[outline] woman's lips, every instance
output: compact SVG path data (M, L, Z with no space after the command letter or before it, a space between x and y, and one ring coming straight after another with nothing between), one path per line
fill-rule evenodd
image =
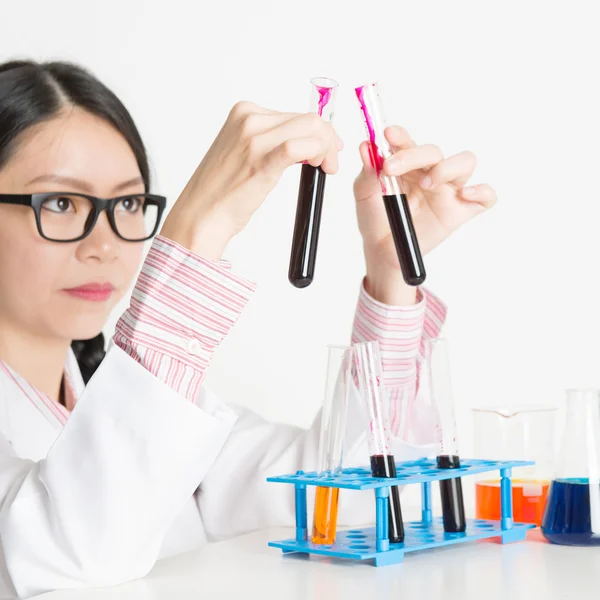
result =
M80 286L63 290L64 292L72 296L83 300L95 302L103 302L108 300L114 292L114 285L107 283L91 283Z

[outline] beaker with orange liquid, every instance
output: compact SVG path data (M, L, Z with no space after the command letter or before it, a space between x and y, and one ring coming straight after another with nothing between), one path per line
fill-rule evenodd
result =
M536 462L534 466L513 469L512 486L513 517L516 522L533 523L541 525L553 470L555 451L555 420L556 408L547 406L513 408L473 408L474 434L474 453L476 458L495 460L527 460ZM500 480L491 478L487 474L483 474L476 479L476 517L480 519L501 520L501 495Z
M348 346L329 346L325 394L321 416L321 422L317 471L322 479L341 474L350 385L351 369L354 353L353 347ZM319 485L316 490L313 520L312 543L329 545L334 543L336 536L339 493L339 489Z

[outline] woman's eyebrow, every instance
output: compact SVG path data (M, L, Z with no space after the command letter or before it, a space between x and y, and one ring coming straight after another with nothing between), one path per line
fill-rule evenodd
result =
M69 187L69 189L76 189L91 194L93 190L91 185L85 181L77 178L70 177L53 174L44 174L35 178L28 183L28 185L41 182L58 183ZM119 184L114 188L113 192L117 193L137 185L143 184L144 182L141 176L138 176Z
M92 188L87 182L76 178L52 174L44 174L35 178L28 183L28 185L41 182L56 183L63 184L72 189L77 189L85 192L90 193Z
M113 191L115 194L132 187L136 185L144 185L144 179L140 176L136 177L122 183L115 187Z

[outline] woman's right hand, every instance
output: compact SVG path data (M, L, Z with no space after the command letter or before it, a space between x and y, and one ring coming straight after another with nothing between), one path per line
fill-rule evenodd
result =
M328 174L336 173L338 168L338 153L343 145L333 128L315 113L304 114L275 112L247 102L241 102L234 106L220 132L168 215L161 230L161 235L181 244L193 252L209 259L218 260L230 239L247 225L251 217L274 187L287 167L303 160L314 166L320 166Z

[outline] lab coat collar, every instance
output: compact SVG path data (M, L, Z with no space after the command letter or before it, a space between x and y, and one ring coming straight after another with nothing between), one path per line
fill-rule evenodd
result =
M0 360L0 425L0 431L13 447L18 456L38 460L45 456L50 447L62 430L68 419L70 414L64 406L52 400L29 384L25 379ZM74 354L70 348L65 364L67 381L76 400L81 397L85 386Z
M71 348L70 347L65 365L65 371L68 381L72 388L75 398L75 402L82 396L85 386L77 360Z

